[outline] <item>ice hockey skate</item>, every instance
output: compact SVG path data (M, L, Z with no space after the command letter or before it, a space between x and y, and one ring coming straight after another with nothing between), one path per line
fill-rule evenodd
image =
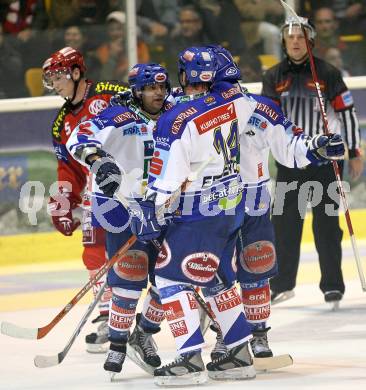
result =
M180 355L171 363L155 370L154 375L155 378L154 383L159 386L183 386L201 384L205 383L207 380L207 376L201 354L201 352L193 352Z
M94 323L100 323L97 329L97 332L89 333L91 334L86 335L85 339L86 345L86 351L90 353L104 353L108 351L108 331L109 333L108 324L108 315L100 315L91 322Z
M271 304L274 305L288 300L294 297L295 296L295 292L292 290L289 290L281 292L276 292L272 291L271 294Z
M324 295L325 302L329 303L331 305L332 309L332 311L336 311L339 310L339 304L343 297L343 294L338 290L331 290L325 292Z
M253 337L250 343L253 355L257 358L261 358L272 357L273 355L272 351L269 346L268 342L267 333L270 329L270 327L267 328L259 330L253 330Z
M110 375L110 380L113 381L114 377L116 374L121 372L122 371L122 367L125 359L126 353L126 345L120 345L111 343L110 345L108 354L106 360L104 364L104 370L108 371Z
M154 374L154 370L161 365L160 357L156 354L157 349L156 345L152 337L153 334L158 332L161 329L159 329L154 332L147 332L139 326L139 321L141 314L138 314L135 328L128 340L127 351L127 355L131 360L145 371L152 375Z
M215 359L206 365L208 371L208 375L211 379L220 380L236 380L251 379L256 377L256 371L249 351L248 342L246 342L226 351L226 355L222 355L217 359Z

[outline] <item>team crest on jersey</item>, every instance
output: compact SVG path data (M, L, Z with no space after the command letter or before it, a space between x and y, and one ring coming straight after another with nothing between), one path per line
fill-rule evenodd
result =
M208 252L201 252L199 253L194 253L184 258L181 265L181 269L183 273L187 278L196 282L205 283L211 281L214 277L219 265L219 258L213 254Z
M90 113L93 115L97 115L101 112L108 107L108 103L104 100L100 99L97 99L92 101L88 108Z
M206 105L211 105L216 103L216 101L214 97L210 95L211 96L209 96L204 99L204 103L208 104Z

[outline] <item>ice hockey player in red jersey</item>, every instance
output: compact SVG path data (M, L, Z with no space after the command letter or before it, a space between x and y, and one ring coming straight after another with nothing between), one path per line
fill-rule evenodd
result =
M107 107L112 96L116 93L127 89L124 85L116 82L106 81L93 82L86 78L86 68L82 53L70 47L66 47L51 55L43 64L43 81L46 88L53 90L66 101L59 111L52 125L52 135L54 150L58 164L57 169L58 191L50 197L48 206L54 227L65 236L71 236L81 223L83 235L82 243L84 247L82 258L91 278L95 275L98 270L105 262L105 240L103 228L94 228L91 224L91 202L88 175L88 171L69 155L65 145L73 130L79 123L95 116ZM86 336L87 351L93 353L102 353L108 349L108 316L109 300L111 295L110 289L106 288L99 305L100 315L92 322L99 324L97 331ZM81 205L83 209L82 222L73 216L73 211ZM103 277L94 288L94 295L100 289L104 282Z

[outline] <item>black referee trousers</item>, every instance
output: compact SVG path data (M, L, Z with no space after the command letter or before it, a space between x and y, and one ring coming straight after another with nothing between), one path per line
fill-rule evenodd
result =
M331 199L327 191L329 184L335 182L335 175L331 163L317 167L309 164L305 169L291 169L278 164L278 169L272 219L274 227L276 242L276 250L279 272L270 282L271 290L275 292L281 292L295 288L300 256L300 245L304 222L299 211L304 215L308 201L313 200L314 204L312 208L313 218L312 226L316 249L318 253L321 273L320 288L323 293L332 290L338 290L343 294L345 289L341 266L342 255L341 242L343 233L339 226L339 216L328 216L325 211L325 205L333 205L336 211L339 207L339 197L338 192ZM290 183L297 182L297 190L290 191L285 194L283 212L280 212L281 207L277 207L280 194L278 188L280 182ZM309 181L316 181L322 184L322 197L318 196L320 191L312 190L312 186L308 187L304 185L305 191L299 191L300 186ZM341 172L343 172L343 161L339 166ZM315 206L316 200L320 200L319 204ZM334 200L338 197L338 203Z

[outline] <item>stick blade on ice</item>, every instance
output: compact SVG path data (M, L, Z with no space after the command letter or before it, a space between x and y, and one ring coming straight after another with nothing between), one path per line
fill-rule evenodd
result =
M61 363L62 360L59 355L48 356L40 355L36 355L34 359L34 365L39 368L46 368L50 367L55 366Z
M25 328L5 321L1 323L1 327L0 329L2 334L12 337L16 338L25 339L33 339L33 340L38 338L38 328Z
M291 356L288 354L282 354L284 355L279 355L271 357L263 358L254 358L254 365L256 370L261 371L268 371L276 369L284 368L285 367L290 366L293 364L293 360Z

